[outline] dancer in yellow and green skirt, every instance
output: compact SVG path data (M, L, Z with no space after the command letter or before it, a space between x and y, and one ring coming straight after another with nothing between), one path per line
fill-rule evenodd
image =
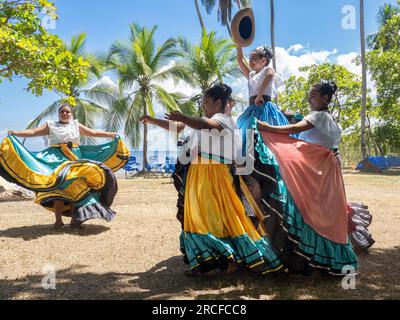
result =
M142 120L170 130L172 122L178 130L182 130L185 126L193 129L189 136L189 141L181 155L191 154L188 159L180 158L181 162L190 161L190 165L186 173L184 199L184 222L181 237L181 250L186 254L190 269L186 274L195 275L209 272L216 269L232 272L241 266L260 274L267 274L281 269L282 265L272 248L262 228L258 228L253 224L246 211L244 203L261 219L262 215L246 186L235 173L234 164L236 157L241 154L241 135L230 115L225 114L227 105L231 98L232 89L224 85L216 85L205 92L203 100L204 118L189 117L179 112L174 112L166 116L166 120L155 119L147 116Z
M84 126L73 119L73 111L71 106L64 104L59 107L59 121L49 121L36 129L21 131L10 131L0 147L0 175L7 180L34 192L36 196L36 202L56 215L55 229L63 226L63 216L71 217L71 226L78 227L85 221L96 218L100 218L109 221L116 215L110 207L118 189L114 173L125 165L129 157L129 151L116 133L93 130ZM26 137L48 136L52 147L40 152L31 152L24 147L16 137ZM91 146L80 146L80 136L114 138L111 142L103 145Z

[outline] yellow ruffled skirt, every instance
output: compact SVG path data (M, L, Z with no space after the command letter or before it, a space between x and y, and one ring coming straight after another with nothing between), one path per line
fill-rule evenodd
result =
M237 192L232 174L229 166L210 160L200 158L196 163L192 163L188 171L186 182L184 208L184 230L181 237L181 246L186 254L193 272L206 272L216 268L224 269L230 262L234 262L255 272L264 274L279 270L282 266L278 258L264 234L263 230L258 230L247 215L242 201L246 200L257 215L261 216L259 209L243 182L239 183L241 191Z

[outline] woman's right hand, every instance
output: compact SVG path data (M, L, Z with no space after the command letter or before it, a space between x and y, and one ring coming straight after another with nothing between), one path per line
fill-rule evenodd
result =
M14 135L17 133L13 130L9 130L8 133L8 135Z
M257 95L256 100L255 98L255 102L256 106L263 106L265 103L264 97L261 95Z
M140 119L140 122L144 124L145 123L151 123L152 117L148 115L144 116L143 115Z

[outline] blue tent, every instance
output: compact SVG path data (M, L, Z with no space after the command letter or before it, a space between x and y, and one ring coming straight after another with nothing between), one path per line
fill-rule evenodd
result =
M381 156L373 157L371 156L366 159L368 160L364 161L362 161L357 165L356 170L361 170L365 169L365 167L366 161L371 165L375 168L381 170L386 170L392 168L400 167L400 157L387 157Z

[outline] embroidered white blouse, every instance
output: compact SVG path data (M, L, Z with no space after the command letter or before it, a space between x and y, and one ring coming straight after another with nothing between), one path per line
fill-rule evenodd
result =
M266 77L268 70L273 70L273 68L269 67L265 67L263 70L258 73L254 71L250 72L249 77L248 85L249 89L249 97L257 96L261 88L262 84ZM262 95L272 96L273 91L274 87L274 79L272 79L263 93L262 91Z
M217 112L211 119L216 121L223 127L224 131L212 130L194 130L192 129L189 135L189 141L185 149L189 149L194 157L193 152L197 151L202 154L211 155L217 159L223 159L229 163L239 160L241 156L242 144L242 140L240 132L231 116Z
M330 113L323 111L313 111L307 116L302 119L305 120L314 126L314 128L310 130L303 132L299 135L299 139L312 143L321 145L326 147L330 149L339 146L341 139L341 129L335 121Z
M49 121L47 122L49 129L49 141L50 145L54 145L71 142L75 144L80 144L80 135L79 124L77 120L73 120L73 121L67 124L63 124L59 122L53 121Z

